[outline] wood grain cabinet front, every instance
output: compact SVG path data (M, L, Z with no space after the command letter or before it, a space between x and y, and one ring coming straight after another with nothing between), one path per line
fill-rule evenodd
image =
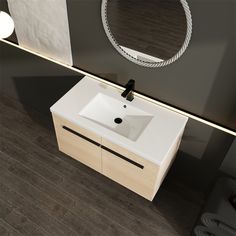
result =
M155 187L158 175L159 166L152 163L119 146L112 143L102 138L102 173L106 176L122 185L140 195L149 200L152 200L156 193L155 191Z
M160 186L172 163L179 146L181 135L172 146L166 156L164 161L159 165L145 159L124 148L121 147L95 134L53 114L53 119L60 152L61 151L84 164L99 172L125 187L151 201L154 197Z
M93 169L101 173L102 172L101 163L102 162L101 157L101 137L80 127L76 126L69 122L63 119L53 115L53 119L56 133L59 150Z

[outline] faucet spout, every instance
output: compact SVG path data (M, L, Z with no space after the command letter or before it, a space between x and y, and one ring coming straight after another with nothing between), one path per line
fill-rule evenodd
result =
M126 89L122 92L121 96L126 98L126 100L131 101L134 99L133 92L133 91L135 87L135 80L131 79L132 80L129 80L127 84L125 86Z

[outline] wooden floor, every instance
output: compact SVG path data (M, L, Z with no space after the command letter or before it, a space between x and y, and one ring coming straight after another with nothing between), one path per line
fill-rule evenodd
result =
M20 103L5 97L0 97L0 235L47 235L51 236L70 235L114 235L171 236L177 235L182 236L189 235L200 209L200 205L196 194L180 184L166 180L152 203L146 200L63 154L58 151L53 129L48 126L48 118L42 116L32 109L26 108Z

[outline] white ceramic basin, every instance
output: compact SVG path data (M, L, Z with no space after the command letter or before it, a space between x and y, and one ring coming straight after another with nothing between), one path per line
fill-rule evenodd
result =
M125 100L121 95L121 90L85 76L82 80L78 83L50 108L51 112L55 115L64 119L79 127L83 128L101 137L101 141L106 140L128 150L133 153L148 160L160 165L170 156L168 154L176 147L176 141L182 134L188 118L184 116L136 96L132 102ZM115 117L124 120L119 124L114 122ZM128 106L125 109L124 105Z
M140 135L142 133L153 117L154 116L130 105L103 94L99 93L80 111L79 115L94 122L103 126L131 140L136 141Z

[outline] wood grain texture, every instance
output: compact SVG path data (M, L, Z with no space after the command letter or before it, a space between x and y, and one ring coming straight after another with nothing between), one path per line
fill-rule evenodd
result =
M154 192L155 184L157 180L159 169L160 169L158 165L156 165L149 161L144 159L129 151L103 138L101 143L106 147L124 156L137 163L141 164L144 168L142 169L128 162L105 150L102 150L102 160L103 174L108 177L122 185L128 188L149 200L152 200L154 196Z
M115 155L105 150L102 150L102 156L103 164L102 162L103 170L103 174L118 183L124 186L149 200L152 200L153 190L154 186L154 182L150 184L150 182L147 175L148 173L145 169L141 169L131 164L130 163L119 158Z
M0 235L3 236L23 236L22 234L13 227L6 222L2 219L0 219Z
M97 171L118 183L133 191L143 197L151 201L152 201L155 196L169 169L177 151L180 143L180 136L176 141L176 142L166 155L165 161L159 165L153 163L133 153L128 150L117 145L87 130L75 125L67 120L60 117L55 114L52 114L58 144L61 151ZM119 155L123 156L123 158L118 156ZM78 135L84 135L81 137Z
M63 125L75 131L96 142L101 143L101 137L73 124L53 114L53 118L56 134L59 147L60 151L61 151L93 169L101 173L102 169L101 164L101 150L100 146L97 146L91 143L64 129L63 130Z
M44 235L48 236L57 235L153 235L189 236L201 207L199 193L172 179L166 178L153 202L148 201L127 189L62 153L58 149L54 131L50 117L45 117L36 111L17 101L4 97L0 97L0 164L1 168L0 175L0 229L3 235L9 232L15 232L11 235L24 235L22 230L35 230L33 235ZM10 214L14 213L14 217L5 218ZM20 219L26 220L27 224L21 223Z
M107 13L108 22L112 33L119 44L119 45L127 47L164 60L168 60L172 57L179 51L183 44L186 36L187 26L185 13L181 3L179 0L128 0L124 1L118 0L108 1Z

